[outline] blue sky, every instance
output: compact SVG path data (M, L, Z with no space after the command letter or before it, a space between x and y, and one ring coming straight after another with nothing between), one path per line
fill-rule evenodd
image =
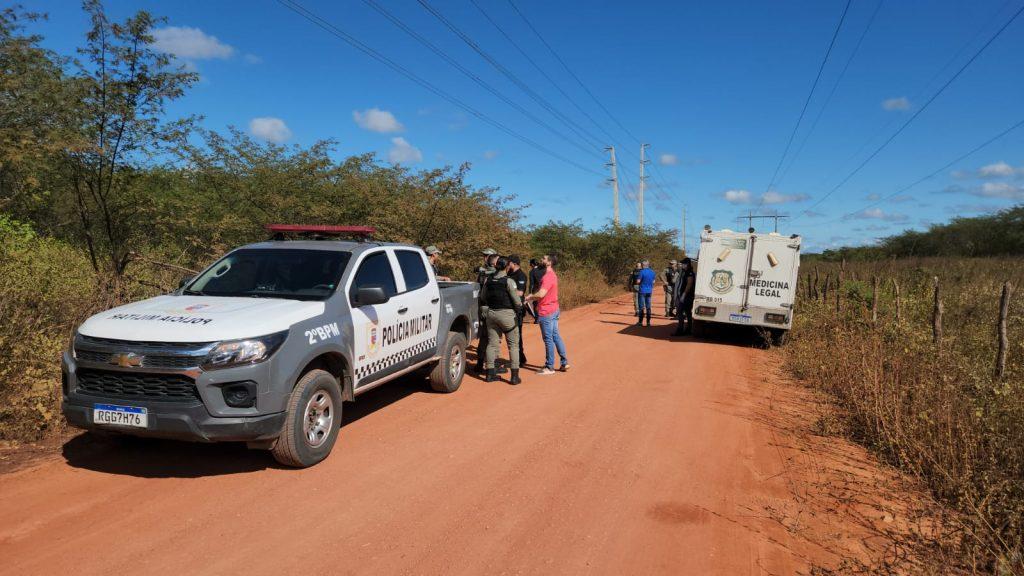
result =
M651 144L645 221L678 229L684 203L688 209L688 243L691 249L700 226L735 227L735 216L756 209L800 216L779 231L802 233L810 249L867 243L878 237L962 215L975 215L1024 202L1024 126L953 167L897 196L878 202L1024 119L1024 15L1019 18L896 139L844 185L806 213L921 106L1019 8L1024 0L884 0L844 76L840 76L879 1L853 0L776 186L764 196L844 7L844 0L788 2L565 2L513 1L603 106L638 139ZM624 220L635 221L639 144L624 132L562 68L505 0L476 1L573 100L567 99L512 46L469 0L430 0L430 4L559 113L598 138L579 136L486 61L415 0L380 2L387 10L513 102L567 137L563 140L472 81L360 0L300 1L304 7L496 121L598 175L549 156L473 116L354 49L276 2L107 0L107 11L118 20L142 8L168 19L159 44L201 74L202 81L171 107L172 114L202 114L205 127L220 130L232 124L263 138L304 145L329 137L338 141L338 157L373 151L381 158L418 169L472 162L471 183L497 186L526 204L524 223L577 219L597 227L612 217L603 144L617 146ZM50 47L67 54L81 42L89 22L75 3L68 0L28 1L28 8L49 13L49 21L36 26Z

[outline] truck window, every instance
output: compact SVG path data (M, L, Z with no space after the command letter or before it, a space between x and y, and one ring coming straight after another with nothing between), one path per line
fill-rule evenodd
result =
M407 291L413 291L425 286L429 283L429 278L422 258L419 252L408 250L397 250L396 254L405 282Z
M350 289L350 299L354 297L360 287L379 287L383 288L387 296L391 297L397 294L397 288L390 262L385 252L377 252L366 257L362 262L355 276Z
M333 294L351 257L351 252L319 250L289 249L240 249L228 254L193 281L185 290L184 294L213 296L279 298L305 300L323 300Z

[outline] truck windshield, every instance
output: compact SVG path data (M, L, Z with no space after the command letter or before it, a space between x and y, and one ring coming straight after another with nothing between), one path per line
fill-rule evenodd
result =
M351 257L351 252L320 250L290 249L240 249L227 255L191 282L183 294L234 297L261 297L306 300L323 300L333 294Z

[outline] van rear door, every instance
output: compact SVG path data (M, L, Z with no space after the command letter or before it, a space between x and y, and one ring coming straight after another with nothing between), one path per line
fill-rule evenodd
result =
M776 235L759 235L753 239L753 256L751 260L750 277L747 303L748 307L778 310L789 308L793 301L795 277L798 258L796 248L790 246L794 241L787 237Z
M713 233L705 236L702 240L698 263L698 270L695 291L696 303L717 303L731 305L738 307L743 304L743 291L740 287L745 282L749 240L741 234L721 233Z

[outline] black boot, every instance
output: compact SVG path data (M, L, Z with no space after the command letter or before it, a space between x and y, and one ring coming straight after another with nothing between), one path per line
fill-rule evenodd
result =
M646 324L647 326L651 326L651 315L649 312L646 317Z
M517 385L521 383L521 380L519 374L519 369L511 369L510 385Z
M642 326L643 324L644 315L643 311L642 311L638 313L638 320L636 324L636 326Z
M497 380L496 371L493 367L486 370L485 382L492 382Z

